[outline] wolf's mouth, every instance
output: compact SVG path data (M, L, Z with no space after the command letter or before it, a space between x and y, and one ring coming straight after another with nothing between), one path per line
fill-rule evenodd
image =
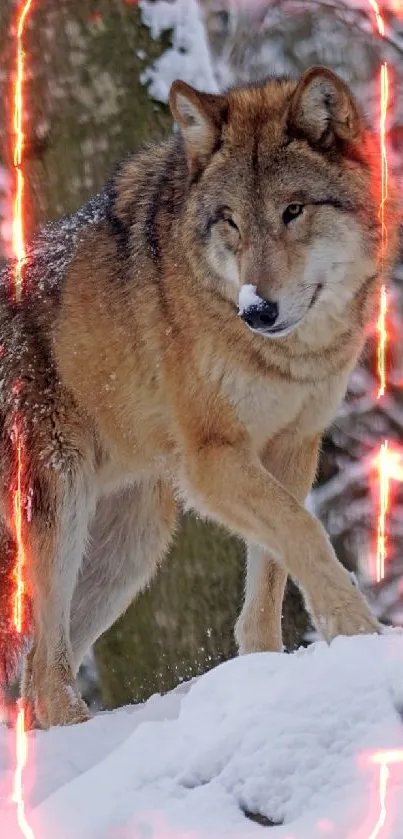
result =
M314 306L320 294L323 289L323 284L319 283L316 287L310 303L308 309L309 310Z
M323 284L319 283L316 287L309 304L303 315L294 322L284 322L265 329L261 329L253 330L258 333L267 336L281 337L289 334L296 329L303 320L306 315L313 307L317 301L323 288Z

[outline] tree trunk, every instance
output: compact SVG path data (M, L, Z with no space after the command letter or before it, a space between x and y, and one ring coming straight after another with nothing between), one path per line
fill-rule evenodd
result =
M75 210L107 180L114 165L126 154L145 142L159 138L170 129L172 122L166 106L150 101L146 88L140 82L141 73L160 53L165 44L151 39L148 29L141 25L140 12L135 6L125 2L106 0L43 0L33 3L24 38L27 74L24 87L26 143L23 163L27 178L27 221L28 235L45 221ZM6 79L0 82L3 102L7 103L8 114L0 121L0 158L11 168L13 137L12 131L13 107L11 86L15 68L15 42L12 31L14 17L13 4L5 4L0 11L0 72L6 70Z
M241 599L243 580L243 549L241 544L223 529L188 514L183 517L177 539L151 587L139 597L122 618L96 643L95 654L103 688L103 697L109 707L142 700L153 693L169 690L179 682L204 672L216 664L233 656L236 652L233 631Z

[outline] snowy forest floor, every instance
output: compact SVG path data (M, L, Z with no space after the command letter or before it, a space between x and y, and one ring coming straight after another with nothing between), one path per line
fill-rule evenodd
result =
M395 630L381 637L338 638L330 647L321 642L291 655L257 654L233 660L164 696L153 696L147 703L98 715L86 725L29 734L29 760L24 776L27 815L36 839L241 839L265 836L281 839L403 839L403 762L390 762L386 798L386 818L381 808L379 790L380 766L373 760L387 749L395 759L403 748L403 631ZM0 726L0 836L4 839L21 839L11 799L15 758L15 732Z

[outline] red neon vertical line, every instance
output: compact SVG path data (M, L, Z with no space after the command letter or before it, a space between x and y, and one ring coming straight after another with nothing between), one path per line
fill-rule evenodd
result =
M389 485L388 462L388 441L385 441L381 446L379 454L378 466L379 482L379 506L378 527L377 550L376 573L376 581L379 582L383 579L385 571L385 562L387 554L386 520L389 501Z
M15 194L13 220L13 238L12 242L16 265L15 272L15 297L17 301L21 300L23 289L23 266L26 256L23 221L24 181L22 166L24 141L23 118L24 53L23 48L23 37L25 25L33 0L27 0L21 8L17 23L16 66L16 76L14 94L14 119L15 141L13 161L16 174ZM14 530L17 548L15 571L15 587L13 607L13 621L15 630L20 634L23 630L23 601L25 586L24 580L25 552L22 529L23 494L22 483L23 459L23 447L18 416L15 416L13 433L16 456L16 486L13 493L13 508Z
M377 822L368 839L378 839L379 836L385 824L387 814L386 803L386 799L387 789L390 772L386 762L381 762L379 770L379 789L380 811Z
M33 0L25 0L20 10L17 21L16 48L16 76L14 94L14 120L15 142L13 159L16 176L13 222L13 237L12 242L16 265L15 274L15 298L20 301L22 294L23 266L26 256L23 221L24 183L22 165L24 141L23 118L24 53L23 46L23 36L26 22ZM13 608L13 623L17 632L21 633L23 629L23 607L25 552L22 530L23 492L22 486L23 456L23 447L18 418L16 415L14 422L13 435L16 454L16 485L13 495L13 507L14 531L17 547L15 578L16 584Z
M381 164L381 198L379 212L381 224L381 271L383 280L384 257L387 244L387 230L385 222L385 206L388 195L388 165L386 145L386 121L388 108L389 96L388 70L386 62L381 65L380 86L380 142ZM384 282L381 289L380 313L377 327L379 336L378 353L378 372L379 382L378 399L385 394L386 384L386 361L387 335L386 319L387 315L387 294Z
M380 311L377 325L378 337L378 378L379 384L378 399L382 398L386 391L386 357L388 336L387 331L387 291L383 279L384 261L387 244L387 229L385 221L385 207L388 196L388 164L386 144L386 122L389 99L389 85L387 64L385 61L381 66L380 77L380 122L379 126L380 140L381 188L381 197L379 209L379 216L381 224L381 272L382 282L380 302ZM389 483L391 476L389 472L388 442L384 441L380 449L378 462L379 474L378 526L377 533L376 581L380 582L384 578L388 552L386 530L389 501Z
M34 834L26 819L25 812L22 775L27 762L28 753L27 750L27 739L25 731L25 721L24 710L22 709L18 713L16 728L16 751L17 761L16 770L14 776L14 786L12 800L16 804L18 824L24 839L35 839Z
M383 20L378 3L374 0L368 0L369 3L375 14L376 20L377 25L379 34L383 37L385 33L384 21Z
M24 143L23 120L23 104L24 60L23 37L26 22L33 0L26 0L19 16L17 26L17 35L16 78L14 96L14 126L15 136L14 157L13 161L16 174L16 184L13 214L12 237L12 247L16 259L15 278L15 296L17 300L21 300L22 290L22 268L26 255L24 236L23 213L24 179L22 168L22 160Z
M390 766L393 765L403 764L403 749L392 749L384 751L376 751L370 757L370 763L379 767L379 795L380 809L377 821L368 839L378 839L386 822L387 812L387 793L388 783L390 776Z
M386 122L389 100L389 86L387 62L381 64L380 79L380 122L379 126L381 167L381 197L379 209L379 214L381 225L381 280L382 280L379 317L377 325L378 337L378 376L379 382L378 399L384 396L386 389L387 312L387 294L384 278L384 259L387 240L387 231L385 223L385 206L388 195L388 166L386 142ZM378 468L379 488L376 571L376 579L378 583L384 578L387 555L386 527L390 493L389 488L390 475L388 461L388 440L381 445L379 453ZM388 760L384 758L380 761L379 778L379 796L380 810L378 820L368 839L378 839L386 821L386 798L389 775ZM382 38L385 33L385 26L378 3L374 0L367 0L375 14L378 31Z
M16 76L14 92L14 118L13 122L15 137L13 161L15 173L15 194L13 206L12 243L15 260L14 293L17 302L21 301L23 290L23 267L26 257L24 230L24 179L22 167L24 143L23 118L23 91L25 68L23 41L26 21L34 0L25 0L20 7L17 19L16 46ZM16 485L13 492L13 507L14 533L17 549L14 574L15 586L13 605L13 624L17 633L23 633L23 613L25 586L25 578L24 573L26 558L22 528L24 500L23 485L23 458L24 452L18 414L14 417L13 439L16 455ZM25 729L25 714L22 706L18 712L16 728L16 765L12 800L16 804L18 826L24 839L35 839L33 832L26 819L23 789L23 772L27 762L27 737Z
M377 353L378 363L378 391L377 398L379 399L385 395L386 387L386 360L387 338L386 322L387 312L387 293L385 284L383 283L381 288L380 303L380 311L377 324L378 340L378 349Z
M25 592L24 575L26 560L26 555L22 531L23 509L22 511L23 499L22 479L23 471L23 448L22 441L17 422L14 422L14 443L16 451L16 485L13 495L13 513L15 536L17 551L15 570L14 574L15 580L15 588L13 612L13 621L16 631L20 634L23 630L23 600Z

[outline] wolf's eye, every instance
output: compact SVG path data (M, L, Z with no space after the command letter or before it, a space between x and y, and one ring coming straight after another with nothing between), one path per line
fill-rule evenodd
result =
M295 219L303 213L304 209L304 205L297 203L292 203L286 208L282 216L284 224L287 226Z

